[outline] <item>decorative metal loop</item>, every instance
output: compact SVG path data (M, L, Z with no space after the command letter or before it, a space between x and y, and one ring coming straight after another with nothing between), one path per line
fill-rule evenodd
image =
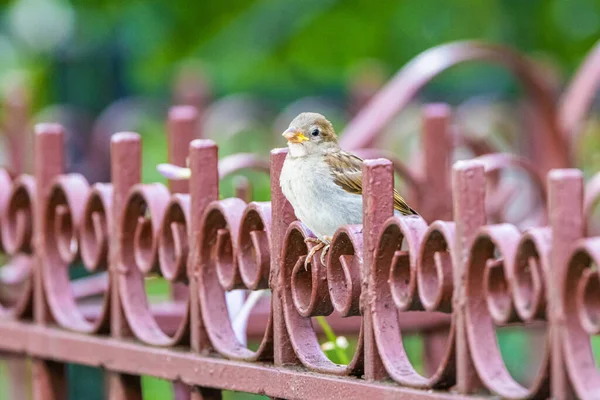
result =
M111 184L94 184L90 190L87 202L85 206L84 213L80 228L80 237L79 241L81 257L85 267L89 272L103 271L107 269L108 263L109 239L109 234L112 230L112 205L113 189Z
M577 305L579 310L580 322L585 331L590 335L595 335L600 333L600 296L596 295L600 292L600 275L597 270L593 271L588 269L584 271L577 287Z
M405 218L394 216L387 220L383 227L379 237L375 260L376 270L378 274L375 278L377 284L384 282L389 286L389 290L396 307L401 311L416 310L423 310L417 291L416 271L420 245L427 229L427 225L423 219L418 217Z
M511 399L532 398L546 398L549 393L549 366L550 344L547 335L542 361L532 385L527 388L518 383L511 375L505 365L497 342L494 324L503 324L516 319L516 312L512 304L512 287L506 282L512 282L514 269L510 264L516 259L520 236L518 230L510 224L501 224L482 227L471 245L466 266L466 320L467 338L472 358L480 378L487 388L502 397Z
M309 271L305 270L304 261L309 249L305 240L313 235L302 223L296 221L289 226L285 236L282 263L282 270L279 282L282 289L284 317L292 346L299 361L305 366L313 371L339 375L362 375L364 369L363 334L363 324L361 323L357 347L353 357L348 365L338 365L331 362L323 352L321 348L309 316L324 315L330 314L333 310L328 291L327 272L324 266L320 264L320 251L314 255ZM346 235L351 231L346 230ZM342 235L336 232L336 236Z
M420 217L403 217L393 216L386 221L380 232L375 250L374 261L369 272L373 280L370 305L373 318L374 333L379 354L386 370L392 379L403 385L420 388L445 388L453 385L455 381L455 366L454 325L452 321L447 339L446 349L436 370L430 377L425 377L418 373L411 363L402 344L402 332L398 310L424 310L417 288L417 273L419 260L432 261L435 252L442 253L444 241L447 247L452 246L453 234L453 225L437 222L430 229ZM427 279L430 275L431 265L421 266L420 275ZM426 299L431 300L431 282L427 281L419 286L427 286Z
M329 290L327 282L327 269L321 262L321 250L316 253L310 263L310 268L305 268L305 260L308 253L314 245L313 243L306 244L305 239L313 236L311 232L302 224L299 227L304 247L304 254L298 256L291 272L291 291L293 302L297 311L302 317L323 316L330 315L333 311L333 306L329 294ZM295 235L291 244L296 244L297 237ZM297 247L302 250L302 245Z
M92 333L102 330L106 331L108 327L108 300L106 296L100 307L99 317L90 322L76 303L75 290L69 276L69 266L78 260L79 247L78 242L78 236L90 190L87 181L80 174L59 175L51 185L49 195L44 209L42 247L44 270L43 282L45 286L45 291L50 310L57 323L63 327L79 332ZM108 276L104 274L100 280L89 280L97 287L94 292L101 293L108 288Z
M340 315L344 317L361 315L360 305L361 287L361 271L363 263L363 246L362 225L352 225L343 227L337 231L332 240L327 260L327 281L332 304L334 308Z
M569 258L566 277L561 288L564 309L562 314L564 319L563 354L570 380L578 397L586 399L597 398L600 391L600 372L597 367L589 335L597 333L597 315L598 275L597 270L590 267L600 265L600 237L580 240L574 248ZM589 290L596 290L595 297L589 295Z
M267 289L268 285L270 265L271 210L271 206L270 202L254 202L249 204L244 213L239 231L238 248L239 253L238 257L239 269L242 281L247 288L252 290Z
M428 229L424 236L419 253L420 257L417 264L417 285L421 303L426 311L433 311L452 312L452 298L454 286L453 281L453 270L454 270L451 247L455 240L455 223L447 222L435 221Z
M180 321L173 335L168 335L154 317L145 292L144 275L158 270L158 258L157 253L159 232L170 197L168 189L162 184L138 184L132 188L125 203L119 238L120 243L119 266L122 273L119 280L119 290L124 312L130 327L136 337L146 343L158 346L171 346L180 342L189 334L188 316L189 312L189 301L184 303L176 303L170 308L170 312L179 317Z
M452 67L465 62L484 61L502 65L510 70L526 89L538 119L543 126L539 131L544 133L544 137L539 136L538 131L532 138L538 144L544 146L545 151L538 149L539 154L534 154L543 165L542 170L547 171L552 164L563 166L569 165L570 157L567 138L558 126L551 88L539 72L535 65L520 54L506 47L474 41L465 41L445 44L429 49L418 55L392 78L345 128L341 135L341 144L344 149L353 150L371 146L383 129L399 111L409 104L419 90L434 77Z
M162 276L169 281L174 282L187 282L187 265L189 249L188 239L189 235L190 203L190 196L186 194L174 194L166 208L163 219L161 223L158 248L158 253L160 269Z
M0 282L0 318L19 318L31 310L33 286L32 278L33 257L23 254L15 254L17 249L21 248L27 250L31 250L31 230L28 234L26 229L31 229L32 223L31 219L33 207L31 202L34 198L34 184L31 178L30 184L15 182L16 185L20 185L21 189L14 190L14 185L10 175L5 169L0 169L0 223L2 227L2 239L8 234L9 244L9 249L5 250L10 254L14 254L10 261L1 267ZM21 217L14 219L16 211L23 213ZM20 230L22 239L16 239L16 235ZM20 199L13 198L17 192ZM25 206L24 210L18 211L21 206ZM8 211L12 201L13 209Z
M597 42L594 47L590 50L561 97L560 106L558 112L558 119L561 127L565 135L573 141L576 146L579 137L582 133L581 129L586 116L593 103L600 85L600 70L598 66L600 63L600 42Z
M233 330L226 302L225 291L244 287L240 275L237 261L240 256L240 238L250 236L255 232L260 236L261 228L270 231L270 219L259 218L264 211L259 204L253 203L247 207L245 202L237 198L211 202L204 213L200 225L202 230L198 247L199 255L195 258L198 264L194 266L194 271L199 274L199 299L204 323L211 343L217 351L228 358L251 361L273 359L273 330L271 312L269 316L266 329L257 351L252 351L240 343ZM272 304L268 307L272 311Z
M516 312L520 319L527 322L531 322L535 320L542 320L546 318L546 291L545 287L548 274L547 267L551 264L549 259L551 240L551 228L534 228L526 232L521 238L517 250L515 261L509 265L515 269L510 272L512 289L512 296Z
M32 249L32 243L34 203L36 196L35 185L35 181L33 177L26 175L22 175L14 181L9 199L8 204L4 212L2 231L2 241L4 249L8 254L13 255L20 252L31 253Z

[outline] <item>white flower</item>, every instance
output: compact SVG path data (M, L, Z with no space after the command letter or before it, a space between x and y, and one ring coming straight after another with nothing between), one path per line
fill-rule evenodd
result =
M344 349L348 348L349 344L348 340L343 336L340 336L336 338L336 344L338 348L340 348Z
M329 341L322 344L321 347L323 351L330 351L334 349L335 347L334 343L330 341Z
M168 179L175 180L185 180L191 178L191 169L181 167L171 164L164 163L157 165L157 171L162 175Z

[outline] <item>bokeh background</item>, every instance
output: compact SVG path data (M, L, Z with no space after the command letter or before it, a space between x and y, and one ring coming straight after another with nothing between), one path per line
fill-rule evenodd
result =
M143 0L15 0L0 4L0 93L3 99L2 122L5 129L24 136L24 153L15 168L31 172L30 127L37 121L58 121L65 125L68 137L69 170L83 173L92 182L109 180L108 143L110 134L120 130L136 130L144 140L144 181L162 181L154 167L167 158L164 124L169 105L193 104L203 111L199 134L214 139L220 146L220 155L251 151L267 159L270 148L285 145L278 134L299 111L315 110L328 115L339 132L374 93L404 65L424 50L452 41L477 39L507 45L533 58L558 95L600 36L600 0L454 0L450 1L292 0L231 0L223 1ZM455 122L476 135L487 135L501 148L511 149L505 138L518 135L524 127L514 113L522 98L521 89L506 70L488 65L466 65L451 70L434 79L396 119L385 134L385 143L402 157L408 155L418 139L421 104L432 101L445 101L455 108ZM97 371L75 366L71 371L78 376L71 389L72 398L102 398ZM588 175L600 170L599 143L592 133L586 136L578 166ZM268 200L268 178L248 171L256 200ZM147 398L169 398L168 384L146 378L144 382ZM511 356L525 345L518 335L507 334L502 340L509 364ZM11 165L11 139L3 137L0 161ZM598 131L597 114L592 113L585 129L590 133ZM233 194L234 180L223 182L223 197Z

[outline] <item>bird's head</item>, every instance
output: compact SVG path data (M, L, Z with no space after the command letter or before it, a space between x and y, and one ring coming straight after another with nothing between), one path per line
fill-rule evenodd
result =
M300 114L292 120L287 130L283 132L282 136L287 140L291 155L294 157L323 154L333 150L339 149L336 134L332 125L323 115L316 113L306 112Z

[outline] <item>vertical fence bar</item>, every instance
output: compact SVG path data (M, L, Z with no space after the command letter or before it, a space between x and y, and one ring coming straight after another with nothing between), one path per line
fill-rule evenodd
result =
M218 149L215 143L211 140L196 139L189 144L189 152L191 175L189 186L191 201L190 239L189 240L191 257L188 261L188 267L187 271L190 291L190 304L191 348L196 352L206 352L210 347L208 335L205 330L202 319L198 293L199 283L196 268L201 232L200 222L204 212L208 205L219 198ZM198 387L194 387L191 391L191 400L216 400L221 398L221 390Z
M472 393L482 387L471 358L467 338L465 319L465 293L466 263L470 246L479 228L486 224L485 201L485 188L486 182L484 166L476 161L461 161L454 164L452 172L452 181L454 218L456 225L455 259L453 309L456 320L457 385L457 390L462 394Z
M193 139L194 132L197 122L197 118L198 114L195 108L191 106L177 106L170 109L167 125L168 145L168 163L182 167L185 167L189 152L190 144ZM185 180L169 180L168 184L169 188L172 193L189 193L189 181ZM173 299L185 301L189 288L185 285L176 283L171 286Z
M437 220L452 220L452 191L450 185L450 174L453 148L450 130L451 108L445 104L427 104L423 110L423 119L422 140L424 163L424 180L427 184L427 195L420 198L419 207L419 213L429 222Z
M189 154L189 144L193 140L194 132L197 122L197 110L192 106L175 106L170 109L167 122L168 150L168 163L182 167L186 167L186 160ZM181 283L175 283L170 286L172 298L177 301L186 301L189 294L189 287ZM190 388L181 382L173 382L174 398L178 400L188 399L190 396ZM189 193L189 181L185 180L169 180L168 184L169 188L172 193Z
M190 161L191 175L190 184L191 206L191 228L190 253L193 257L188 264L188 275L190 288L191 314L191 346L194 351L199 352L207 350L210 346L207 334L204 329L199 305L198 290L198 277L196 271L196 259L201 230L199 223L206 208L212 201L218 200L219 192L218 161L218 150L216 144L211 140L196 139L190 143Z
M111 283L110 299L111 303L111 336L118 338L123 338L131 335L120 301L119 286L120 241L121 229L121 217L126 198L131 188L141 180L141 138L137 133L127 132L114 134L111 140L111 179L113 187L112 217L113 223L110 238L110 258L109 275ZM114 400L142 400L141 377L110 372L108 376L109 382L109 399Z
M252 186L250 182L247 177L243 176L237 176L234 182L235 192L235 197L243 200L248 203L252 201Z
M422 140L424 163L424 180L427 184L427 193L422 193L419 199L419 212L427 222L438 220L449 221L452 217L452 192L450 186L450 175L453 146L450 130L451 108L446 104L440 103L438 104L426 104L423 110L423 119ZM433 331L424 333L424 367L427 374L433 374L442 360L446 346L448 334L448 329L438 329Z
M20 86L14 90L7 94L4 100L4 113L3 117L4 123L4 131L7 139L10 155L10 167L15 175L23 174L25 167L25 158L27 145L30 138L30 131L28 127L29 119L29 101L24 87ZM17 399L30 398L29 394L31 390L30 379L30 372L24 358L20 356L9 355L4 358L10 378L8 391L11 399Z
M581 171L574 169L563 169L561 170L553 170L548 174L549 218L552 233L551 256L551 270L547 284L550 309L549 317L550 323L550 335L552 342L551 375L551 389L552 397L558 399L572 399L576 397L570 384L564 361L563 348L563 333L565 317L563 308L564 300L559 286L565 281L567 272L569 254L575 241L583 237L584 231L583 208L583 176Z
M45 299L43 280L43 269L41 243L43 239L43 223L44 207L49 193L51 180L63 172L64 166L63 145L64 135L63 128L57 124L40 124L35 127L34 158L34 173L36 181L36 191L33 242L34 240L35 264L33 273L34 295L34 319L37 324L46 325L51 321L51 314ZM32 359L33 398L41 400L57 400L66 398L66 371L65 364L37 359Z
M292 207L283 194L280 187L280 178L281 170L287 154L287 149L273 149L270 156L270 180L272 216L271 239L271 267L269 285L272 291L274 342L274 362L276 366L297 364L298 361L290 342L284 318L282 302L281 281L282 277L281 268L284 237L288 227L296 218Z
M370 380L380 380L386 378L387 374L379 355L373 329L373 312L370 306L372 293L375 288L374 276L371 272L378 235L385 221L393 215L393 190L394 186L393 173L393 166L390 161L383 159L365 160L362 167L363 181L363 226L364 262L361 274L361 308L363 312L365 365L365 379Z
M186 160L189 155L189 146L194 137L196 127L198 120L198 111L192 106L175 106L170 109L167 124L168 146L168 163L182 167L186 167ZM169 180L169 188L172 193L189 193L189 181L185 180Z
M9 150L10 166L15 174L20 174L25 170L26 158L28 156L27 147L30 144L29 125L30 104L26 89L23 85L19 85L8 93L4 99L3 104L3 128Z

